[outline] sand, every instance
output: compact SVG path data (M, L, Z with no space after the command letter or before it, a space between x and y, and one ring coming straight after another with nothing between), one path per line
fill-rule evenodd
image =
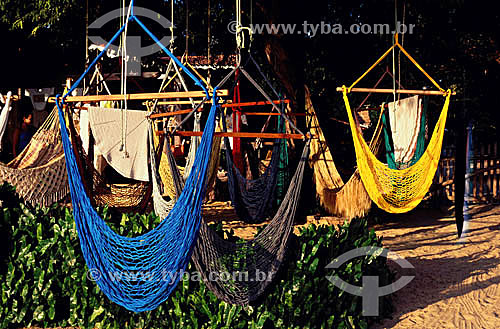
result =
M416 269L411 273L416 276L411 283L393 295L394 309L391 319L386 319L372 328L488 328L495 329L500 328L500 206L483 205L471 207L468 211L470 217L466 224L466 230L460 241L457 237L455 220L452 211L450 216L439 210L423 209L406 214L391 217L390 223L373 226L378 236L382 236L384 246L408 260ZM239 236L245 239L251 239L262 224L250 225L238 221L235 213L227 203L219 202L204 208L204 215L214 221L219 221L223 218L224 229L230 228ZM333 217L316 218L309 216L305 224L295 226L294 231L297 234L300 227L312 223L328 225L339 225L343 220ZM403 274L401 268L390 261L389 266L399 275Z
M468 212L471 216L465 236L458 240L456 233L456 225L452 216L445 216L439 211L424 210L408 215L404 215L392 224L387 224L375 227L377 234L383 237L383 245L408 260L415 268L415 278L411 283L393 295L395 310L391 319L385 320L373 328L500 328L500 206L485 205L472 207ZM390 265L395 271L402 270L391 261Z

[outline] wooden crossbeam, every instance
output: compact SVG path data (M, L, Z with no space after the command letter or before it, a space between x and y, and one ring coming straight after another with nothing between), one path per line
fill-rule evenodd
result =
M226 108L227 107L241 107L256 106L260 106L283 103L288 104L290 103L290 100L286 99L284 100L275 100L271 102L267 101L248 102L232 103L223 104L222 107Z
M193 111L191 110L193 109L185 109L187 110L182 110L170 112L153 114L148 117L151 119L156 119L160 118L173 116L178 115L187 114ZM197 112L202 112L203 109L198 109Z
M215 132L214 135L216 137L225 137L248 138L264 138L269 139L267 138L273 139L277 138L284 139L303 139L303 135L299 134L274 133L264 133L242 132ZM175 131L174 135L186 137L197 136L202 136L203 132L185 131ZM160 136L165 133L162 131L157 131L156 134Z
M156 119L178 115L186 114L190 113L193 109L189 109L185 110L182 110L170 112L153 114L149 116L149 118L154 119ZM249 116L279 116L280 114L281 113L273 112L242 112L242 114ZM288 113L285 115L290 116L306 116L306 114L304 113ZM202 109L198 109L198 113L202 111Z
M445 95L445 92L432 90L414 90L400 89L396 89L395 92L399 94L403 94L424 95L439 95L441 96ZM393 94L395 90L391 89L387 89L367 88L353 88L349 91L353 92L372 93L380 93ZM340 92L344 91L342 87L338 87L337 86L336 91ZM452 95L456 95L456 92L452 92Z
M157 102L157 105L190 105L193 103L189 100L185 100L181 101L177 100L172 100L174 101L161 101ZM192 101L196 104L197 104L203 101L201 100L197 99ZM147 105L147 102L143 102L143 105Z
M65 102L84 102L107 101L118 101L126 99L129 100L139 100L162 99L189 98L203 98L206 96L204 91L190 91L186 92L184 91L182 92L174 92L152 93L141 93L122 95L119 94L115 95L101 95L79 96L70 96L66 97ZM228 90L217 90L217 96L222 97L230 95ZM55 97L48 98L50 103L55 103Z
M240 112L243 114L247 116L278 116L281 114L277 112ZM306 116L306 114L304 113L286 113L286 116Z

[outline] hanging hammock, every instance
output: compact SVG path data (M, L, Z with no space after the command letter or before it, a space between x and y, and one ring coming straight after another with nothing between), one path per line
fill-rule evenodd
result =
M95 142L95 147L104 158L109 165L124 177L135 180L149 182L148 165L147 160L148 156L147 147L147 128L148 122L146 116L148 112L127 109L126 118L127 122L126 129L123 133L127 141L126 146L127 153L126 157L120 148L121 146L122 132L116 128L120 126L120 122L122 114L120 109L111 109L96 107L88 107L90 128L92 132Z
M68 183L64 162L64 154L60 138L59 125L56 109L55 107L45 121L33 136L29 143L21 153L17 157L7 164L0 164L0 182L7 182L15 187L18 194L24 201L33 206L43 206L47 207L67 196L69 192Z
M62 108L65 99L79 84L110 46L125 29L130 21L135 21L156 43L167 55L174 59L193 80L202 88L208 100L210 94L200 81L180 63L134 14L134 5L132 0L129 9L129 17L80 77L62 97L56 95L56 104L59 112L61 135L64 150L74 217L83 255L89 269L94 273L99 273L98 277L93 277L104 294L112 301L132 311L138 312L154 309L170 295L180 280L189 260L197 236L201 218L201 205L205 190L206 176L214 134L217 97L216 89L213 93L212 105L192 169L183 191L167 217L154 229L145 234L131 238L121 236L114 232L95 211L85 191L69 138ZM121 275L120 279L116 281L116 275Z
M175 187L176 181L173 176L171 168L168 159L169 155L168 148L169 147L168 138L162 138L151 132L154 144L154 149L161 149L160 160L157 171L160 178L162 190L159 187L159 196L168 197L172 200L177 198L177 191ZM220 155L221 137L214 137L214 140L212 144L212 150L210 154L210 159L207 177L207 195L214 189L217 173L219 166ZM177 166L181 174L184 183L189 175L185 173L189 173L195 158L197 148L199 147L199 142L192 137L196 137L199 141L200 136L192 136L188 154L186 167ZM195 120L194 131L200 131L200 117L195 115ZM216 128L216 132L221 130L217 124Z
M403 169L412 165L418 161L425 150L426 114L426 103L418 96L408 97L397 101L397 107L394 102L388 103L386 110L384 104L382 111L384 111L382 118L382 122L384 130L384 135L387 163L390 169Z
M276 190L276 202L279 207L283 199L286 192L286 186L288 186L290 178L289 175L288 147L286 139L280 139L280 155L278 168ZM278 131L281 133L286 133L286 127L282 118L278 116Z
M208 288L220 299L231 304L246 305L258 298L272 281L276 274L284 258L290 234L292 232L295 215L299 200L304 171L308 155L310 142L307 140L299 164L294 175L291 180L288 190L277 212L270 222L253 240L242 243L236 243L224 240L220 237L202 220L196 245L192 258L197 270L201 275ZM166 202L159 193L159 177L155 164L154 154L150 152L153 190L154 211L161 217L165 216L169 210ZM181 177L170 149L167 149L169 161L175 182L182 182ZM238 274L237 278L231 278L227 280L213 280L213 275L223 278L225 274L232 275ZM261 279L264 274L266 279Z
M123 213L147 213L150 209L149 202L152 192L152 188L151 184L143 182L130 183L126 184L110 184L106 178L96 170L92 161L85 152L81 139L74 126L73 121L66 119L70 135L75 158L80 170L86 192L91 198L95 206L106 206L117 210ZM88 132L92 133L92 129Z
M258 178L254 180L247 180L238 169L233 162L229 138L225 137L224 140L226 152L226 162L228 170L228 181L230 198L240 220L250 223L256 223L264 221L272 208L274 204L276 187L277 175L279 168L281 143L279 139L275 141L271 160L269 165L263 174ZM232 75L239 71L280 115L284 121L287 121L291 128L305 136L284 113L282 109L274 103L269 95L252 77L239 62L237 66L217 85L221 88L229 79ZM266 77L250 53L247 60L252 62L268 87L272 90L276 97L280 98L279 94L274 88L268 78ZM225 126L225 122L223 119L223 129L226 130ZM238 85L234 82L233 89Z
M394 45L387 50L369 69L348 88L344 86L341 88L343 95L355 148L358 167L362 181L371 199L383 210L393 213L401 213L410 211L418 205L425 196L431 185L439 162L446 120L452 92L443 90L406 51L399 43L396 36ZM385 164L379 161L369 148L354 120L348 97L348 93L352 91L354 86L363 78L397 46L410 60L439 90L439 94L445 96L444 105L427 148L419 160L410 167L400 170L391 169Z
M193 261L208 288L220 299L230 304L247 305L258 298L269 284L273 281L285 256L290 235L293 230L293 225L297 208L299 201L304 171L308 157L309 145L309 140L305 145L298 165L294 175L291 180L288 190L276 213L266 227L251 240L243 243L237 243L224 240L203 221L200 228L199 237L193 255ZM215 273L222 280L211 280L211 276ZM223 279L226 274L231 275L228 281Z
M276 139L273 147L271 160L264 173L254 180L247 180L235 165L232 159L232 153L230 143L228 137L224 137L225 153L228 181L229 194L233 205L240 220L249 223L260 223L266 219L274 204L277 178L279 167L280 159L281 139ZM225 123L222 119L224 130L226 130Z
M309 155L309 163L313 170L313 177L316 188L316 194L321 206L331 214L344 218L350 219L367 215L372 205L372 201L367 193L357 169L345 184L338 172L329 147L327 144L325 136L320 126L319 121L312 103L309 90L306 85L305 89L306 109L309 121L308 124L311 134L318 137L311 140L311 151ZM373 153L377 154L381 144L381 138L382 126L379 121L371 138L370 148Z
M177 285L189 261L193 244L196 238L201 218L201 204L205 190L204 185L215 125L215 115L216 109L215 102L211 109L193 168L182 193L167 217L156 228L145 234L132 238L123 237L114 232L94 210L84 188L66 128L63 112L58 103L62 140L66 157L66 163L73 206L73 212L83 254L89 269L100 274L96 282L106 296L116 303L136 312L154 309L167 298ZM113 275L122 275L120 280L114 279Z

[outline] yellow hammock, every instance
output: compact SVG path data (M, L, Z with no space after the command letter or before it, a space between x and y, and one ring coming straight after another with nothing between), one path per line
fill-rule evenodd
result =
M382 209L391 213L402 213L410 211L420 203L431 186L438 164L440 157L445 126L451 95L450 91L444 91L399 44L396 37L395 44L366 72L348 88L344 86L342 87L343 97L348 114L350 126L354 143L358 167L361 178L370 198ZM446 98L444 105L430 141L422 157L413 166L400 170L389 169L387 165L379 161L370 150L354 120L347 95L354 86L358 82L385 57L393 50L397 45L402 51L439 89Z

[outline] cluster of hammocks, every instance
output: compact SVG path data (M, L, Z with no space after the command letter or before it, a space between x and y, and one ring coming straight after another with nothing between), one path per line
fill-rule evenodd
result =
M180 171L166 139L155 138L151 122L146 119L146 112L125 110L129 116L130 131L125 127L125 134L139 133L138 137L129 139L141 145L126 147L125 143L109 145L103 135L113 123L98 120L99 108L88 108L96 145L109 163L124 176L152 183L138 183L124 187L106 183L93 166L91 156L85 152L71 115L63 109L64 100L78 85L124 28L120 29L77 81L63 96L56 97L56 108L21 155L5 166L0 166L1 178L17 186L18 193L31 203L46 205L59 199L69 191L82 252L86 262L100 288L109 299L130 310L137 312L154 309L172 293L191 259L210 290L221 299L232 304L247 305L258 298L274 278L284 258L298 203L306 161L312 164L320 202L332 212L348 217L362 216L368 211L372 200L381 208L391 212L403 212L413 209L422 199L430 186L439 158L447 112L451 93L447 91L445 104L426 151L420 142L410 157L389 155L389 166L376 159L385 119L380 115L370 146L365 142L351 110L348 95L356 83L342 89L356 152L358 169L345 185L337 171L307 91L306 106L310 119L310 130L316 138L307 138L249 75L243 66L239 65L210 92L197 77L163 46L135 15L132 7L129 21L136 21L205 93L212 102L201 139L193 138L184 175ZM236 70L240 71L278 111L283 119L306 139L299 163L278 209L268 224L253 240L237 243L225 240L210 228L202 217L201 206L208 187L212 184L218 164L219 141L214 137L220 109L216 92ZM264 173L256 180L247 180L233 163L229 140L224 138L230 196L240 220L252 223L265 220L272 209L279 170L281 141L275 140L270 162ZM145 234L131 238L120 236L110 228L94 209L98 205L114 205L123 210L143 210L152 195L154 211L163 219L159 225ZM211 273L243 273L243 280L211 280ZM116 115L123 115L124 110L105 110ZM195 115L195 129L199 129L199 117ZM266 281L258 278L259 272L266 274ZM220 129L226 130L223 119ZM161 160L157 167L158 152Z
M147 124L147 133L153 202L156 213L164 218L160 224L148 233L132 238L125 238L112 231L94 209L94 203L89 196L92 187L85 185L82 175L89 175L86 170L89 161L82 152L74 152L78 139L62 107L65 97L80 83L81 77L63 96L56 99L59 117L60 133L65 156L74 216L83 254L89 268L101 274L96 281L103 292L113 301L135 312L153 309L166 299L175 288L192 255L196 266L206 280L212 272L245 271L250 276L249 280L224 284L207 281L207 285L222 299L232 303L245 305L256 299L271 281L283 260L295 213L309 147L309 142L305 143L303 155L285 197L270 224L253 240L244 245L230 243L217 236L202 220L201 206L207 187L207 178L210 166L215 167L210 155L213 151L214 135L219 108L215 90L229 78L226 78L214 89L211 108L193 161L186 180L181 175L165 139L161 153L167 154L168 169L176 195L169 200L164 199L156 162L155 145L151 124ZM234 200L248 200L257 196L256 190L248 187L252 186L259 187L276 179L276 160L272 161L268 174L262 175L267 178L233 184ZM244 215L249 221L262 220L270 207L265 205ZM112 280L115 273L150 273L147 280L131 275L123 275L120 280ZM251 280L259 271L266 272L266 281ZM149 35L149 30L132 13L131 20L135 20ZM177 63L199 85L203 86L181 63ZM259 197L254 203L269 201ZM174 59L172 54L160 44L163 50ZM113 163L116 158L111 157L108 162ZM239 67L242 73L246 73L243 67ZM131 168L130 163L122 167ZM135 158L129 154L126 159ZM89 68L93 66L99 55ZM236 175L242 175L235 170ZM127 160L117 159L122 162Z

